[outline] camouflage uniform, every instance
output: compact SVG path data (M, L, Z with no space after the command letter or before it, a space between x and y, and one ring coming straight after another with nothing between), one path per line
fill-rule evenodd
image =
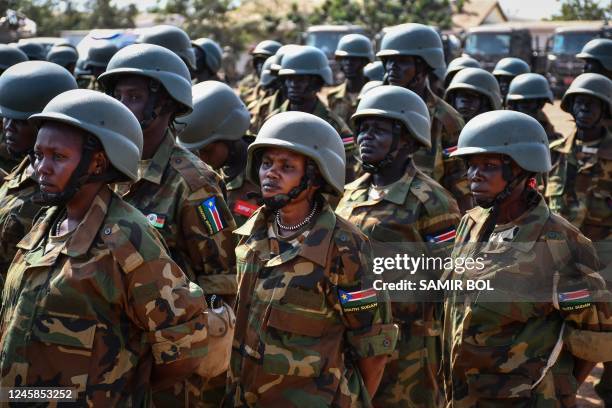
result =
M83 220L74 231L59 237L51 235L58 213L58 207L52 207L38 220L32 230L18 245L19 250L9 272L2 305L1 336L0 387L74 387L78 393L78 406L150 406L150 379L156 368L171 363L191 366L206 354L208 342L206 306L201 288L188 280L176 264L167 256L159 236L140 213L104 187L94 200Z
M347 87L347 81L330 89L327 94L327 104L330 110L343 120L345 123L350 124L350 118L357 108L359 92L353 93L348 92Z
M36 182L32 177L33 170L30 165L30 161L27 156L12 173L4 178L4 182L0 188L0 274L1 280L6 277L6 273L17 251L16 246L23 237L28 233L32 226L33 220L41 207L31 201L32 196L38 191L38 186Z
M444 340L444 367L446 394L449 407L493 406L498 407L574 407L577 388L576 380L573 374L575 358L598 361L592 358L610 359L608 346L612 340L612 306L609 293L604 291L602 278L597 272L597 256L590 241L564 219L552 213L541 196L534 192L537 196L533 207L520 217L505 226L504 231L512 231L512 236L505 239L508 243L502 246L493 238L476 254L484 258L484 268L451 275L451 279L482 279L493 280L494 291L476 291L465 293L465 300L459 300L456 292L450 292L445 303ZM475 248L491 210L478 207L467 212L457 229L453 258L474 256ZM574 291L586 293L586 298L573 303L564 297ZM494 283L503 281L509 285L507 290ZM505 300L507 296L517 300L512 302Z
M357 159L358 149L354 139L353 133L346 123L337 115L328 108L318 99L314 109L311 113L312 114L326 121L337 131L341 138L345 148L346 160L346 184L356 179L361 172L358 160ZM269 117L281 112L285 112L289 110L289 102L287 99L280 107L272 112Z
M467 170L463 160L449 157L450 153L455 150L460 132L464 125L464 121L457 111L426 87L424 99L428 107L431 119L431 136L432 148L428 150L424 148L419 149L413 156L416 166L426 174L434 179L450 192L459 203L466 202L471 194L469 190L467 179Z
M259 85L259 79L254 71L239 81L238 86L238 92L241 99L247 104L252 100L254 89Z
M13 159L8 152L6 145L4 141L4 133L0 128L0 172L10 173L15 166L19 164L19 162ZM0 126L2 126L2 118L0 118Z
M279 109L283 102L281 92L277 89L273 94L264 96L260 99L251 103L248 107L251 114L251 125L250 130L252 134L257 134L264 122L275 110Z
M237 304L237 320L230 367L230 385L227 398L228 406L286 407L309 407L322 406L347 407L370 406L368 394L356 364L359 358L390 354L395 344L397 332L392 322L389 301L372 300L363 310L350 311L341 304L339 291L359 290L369 257L368 240L351 225L334 214L329 205L325 204L320 214L311 224L311 229L290 240L276 238L274 215L264 208L260 209L240 228L234 232L240 236L240 243L236 250L240 285Z
M460 213L455 201L443 187L417 169L410 163L404 176L386 188L383 198L370 200L368 191L371 187L371 175L366 174L345 187L345 193L335 212L363 232L375 243L395 242L426 243L433 237L453 233L460 219ZM434 407L441 396L437 378L440 361L441 310L436 303L418 303L392 302L393 319L400 325L400 337L394 354L388 362L379 388L374 399L375 406L398 407ZM436 254L441 251L441 256L447 256L450 251L448 247L433 249ZM418 244L419 249L432 255L431 251Z
M235 226L230 212L222 196L219 186L220 178L212 170L191 153L176 144L173 136L169 131L148 164L143 162L139 174L139 180L133 184L125 183L117 184L115 190L129 203L138 208L161 233L168 247L171 257L185 272L189 279L199 284L207 294L234 295L237 289L234 270L235 258L231 233ZM203 205L211 197L215 197L220 223L210 221Z
M256 211L259 206L254 198L250 198L246 195L250 192L255 192L259 193L260 188L246 179L244 171L232 179L229 179L222 171L222 175L227 191L227 204L232 213L234 219L238 227L243 225L252 214Z

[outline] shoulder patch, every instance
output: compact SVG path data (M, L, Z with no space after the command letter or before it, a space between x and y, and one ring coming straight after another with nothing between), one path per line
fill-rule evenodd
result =
M350 291L346 289L338 288L338 296L342 308L345 313L349 313L360 312L370 310L378 306L377 297L377 293L375 289L371 288L360 290L356 290Z
M591 306L592 299L591 294L588 288L584 287L577 287L573 288L567 288L562 292L558 292L558 301L560 310L563 311L569 312L581 310Z
M198 205L197 210L200 219L208 231L211 236L226 228L229 224L223 217L222 213L218 209L216 204L217 196L211 196L204 200Z

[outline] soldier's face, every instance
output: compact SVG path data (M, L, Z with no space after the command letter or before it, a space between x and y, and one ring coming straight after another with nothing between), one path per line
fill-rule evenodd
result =
M357 78L363 76L363 69L369 61L364 58L347 57L339 58L339 62L340 68L346 78Z
M259 177L263 198L271 198L280 194L287 194L294 188L299 186L305 173L306 159L304 156L284 149L273 148L269 148L264 151L259 171Z
M84 135L81 131L72 127L52 122L47 122L39 129L34 150L35 161L33 165L39 186L42 191L48 193L59 193L65 190L67 186L72 174L77 167L81 158Z
M201 160L208 164L216 170L217 170L224 166L228 158L229 154L229 149L226 143L222 141L218 141L209 144L203 148L199 150L198 154Z
M498 194L502 192L506 185L506 181L503 179L502 170L503 163L501 155L493 154L480 154L468 156L468 180L470 184L470 189L473 195L476 204L483 207L487 207Z
M467 122L473 118L473 117L482 112L485 104L482 95L474 91L461 89L456 91L453 100L453 105L463 118Z
M130 110L140 122L144 120L144 112L149 96L149 87L150 79L140 76L126 76L118 80L115 86L113 93L114 98L118 100Z
M291 75L285 77L285 84L287 91L287 97L292 104L301 105L306 102L314 100L319 89L314 85L317 78L311 75Z
M371 117L366 117L359 123L359 132L357 136L357 141L359 148L359 153L362 161L369 164L375 164L380 162L389 154L393 141L393 123L389 120L383 118Z
M603 115L603 102L598 98L590 95L586 95L579 94L574 97L572 109L572 114L579 129L591 129L599 124Z
M533 99L529 100L508 101L508 109L526 114L536 119L539 111L540 111L542 104L539 99Z
M510 83L511 82L513 78L512 76L504 75L497 75L496 78L499 85L500 89L503 99L504 99L508 92Z
M7 118L3 118L3 130L5 134L5 141L7 150L12 157L18 158L23 156L32 149L36 140L36 129L25 120L20 120Z
M417 68L416 59L411 56L394 56L392 57L387 57L384 61L384 66L387 76L389 84L403 87L407 87L413 80L417 74Z

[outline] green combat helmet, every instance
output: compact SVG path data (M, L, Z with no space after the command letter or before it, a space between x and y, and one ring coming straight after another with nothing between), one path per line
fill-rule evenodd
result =
M275 56L269 56L264 62L261 73L259 83L261 86L266 87L270 86L276 78L271 69L272 66L276 59Z
M142 154L143 142L142 130L138 121L128 108L112 97L96 91L80 89L76 89L62 93L51 100L46 106L42 112L31 116L29 120L39 127L45 121L57 121L84 130L99 139L109 160L115 169L131 180L137 180L138 164Z
M584 73L575 78L561 100L561 108L567 112L572 112L573 100L577 94L584 94L593 96L598 98L608 105L608 115L612 115L612 81L603 75L594 73Z
M362 88L357 98L359 100L361 100L366 93L375 88L384 84L383 81L376 80L372 80L372 81L367 82Z
M421 24L413 23L407 23L390 31L383 37L380 51L375 55L383 61L386 57L397 56L419 56L429 65L438 79L443 80L446 72L446 65L444 57L443 46L440 36L432 27Z
M551 170L551 162L548 137L544 129L538 121L527 115L519 112L504 110L486 112L476 117L465 125L459 137L457 149L451 153L451 157L466 156L475 154L492 153L506 155L516 162L525 172L538 173L543 173Z
M72 64L76 64L78 57L78 52L74 48L66 46L53 46L49 51L46 58L49 62L55 63L65 68L69 67Z
M507 57L500 60L495 66L493 72L492 72L494 76L509 76L514 77L518 75L530 72L530 68L528 64L520 58L512 57Z
M365 76L371 81L383 81L385 70L384 72L384 67L382 61L375 61L366 65L363 70Z
M107 41L103 41L90 47L87 51L85 55L80 56L77 62L76 71L77 75L95 75L99 72L104 72L109 62L118 50L116 45Z
M157 25L144 30L142 32L136 42L143 44L154 44L169 49L181 58L187 65L190 69L194 70L196 67L196 59L189 36L183 30L178 27L170 25Z
M445 100L449 102L457 90L471 90L483 95L488 99L491 109L496 110L501 109L502 105L502 98L499 85L494 76L486 70L479 68L464 68L456 74L447 89L445 95Z
M43 45L39 43L35 42L29 42L25 43L18 43L14 46L19 49L26 54L29 60L34 61L34 60L43 61L46 59L45 49Z
M514 101L540 99L545 100L550 103L554 101L552 92L549 84L545 77L539 74L533 73L527 73L525 74L521 74L515 77L510 84L506 101Z
M456 73L465 68L481 68L481 64L475 59L468 56L464 56L453 59L449 64L447 68L445 76L444 83L445 89L449 85Z
M414 92L404 88L390 85L382 85L369 90L362 98L358 105L356 112L352 115L351 120L355 128L358 128L358 122L362 119L369 116L381 117L398 121L403 124L405 128L419 143L428 148L432 147L431 146L430 116L427 106L423 100Z
M257 44L255 48L251 51L251 55L255 56L259 56L268 57L275 55L278 50L282 45L282 44L276 41L272 40L264 40Z
M597 38L590 41L585 44L582 50L576 57L580 59L593 59L599 61L606 70L612 71L612 39Z
M342 37L339 42L335 51L335 58L349 57L364 58L370 61L374 60L374 55L371 41L365 36L361 34L349 34Z
M323 52L317 48L310 46L301 46L293 49L282 58L281 68L279 72L279 76L301 75L315 75L320 77L325 83L329 85L333 84L333 75L327 58Z
M280 47L274 56L274 59L270 68L272 72L278 75L278 71L280 71L281 67L282 61L285 55L291 51L302 46L295 44L288 44Z
M0 74L5 70L11 66L23 62L28 61L28 58L26 54L18 48L4 44L0 44Z
M13 119L24 120L34 114L40 113L48 102L59 94L77 88L76 80L67 70L56 64L45 61L27 61L15 65L7 69L0 77L0 116Z
M192 44L197 47L201 49L205 57L205 61L206 65L213 74L215 74L219 71L221 67L222 57L223 52L219 44L212 40L207 38L200 38L193 41Z
M325 121L311 114L295 111L278 113L264 123L255 140L248 148L248 156L246 168L247 178L256 185L260 185L259 181L257 152L263 148L274 147L286 149L303 155L315 162L323 178L326 182L325 192L341 196L344 190L346 157L343 144L336 130Z
M250 126L250 115L245 105L229 86L218 81L206 81L193 86L192 90L193 96L193 112L180 120L187 126L179 133L178 142L188 150L198 150L216 141L235 141L241 139Z
M147 77L157 81L162 85L171 98L180 105L178 116L190 113L192 109L192 88L190 74L188 67L175 53L163 47L152 44L133 44L122 49L114 55L108 65L107 70L98 79L107 92L111 92L118 77L126 75L138 75Z

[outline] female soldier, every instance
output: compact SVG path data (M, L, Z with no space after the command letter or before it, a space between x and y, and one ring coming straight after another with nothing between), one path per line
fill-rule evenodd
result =
M227 406L292 407L332 406L337 407L370 406L370 396L376 391L387 356L393 351L398 329L392 324L388 300L371 287L362 287L369 260L368 241L362 234L342 218L336 217L322 193L339 194L344 186L344 148L336 131L324 120L303 112L278 113L266 122L248 152L247 177L261 186L263 205L236 233L241 237L236 251L239 280L236 330L230 366L230 385L226 399Z
M446 393L449 406L456 407L490 406L503 407L574 407L577 388L597 361L612 360L612 304L603 279L598 272L598 259L591 242L566 220L552 213L543 198L532 186L531 180L536 173L550 171L551 163L546 132L536 120L525 114L511 111L486 112L467 124L460 135L458 148L452 155L467 157L470 187L478 207L466 213L458 227L452 256L455 263L476 256L476 265L463 271L450 271L450 278L461 282L488 281L492 290L452 291L446 301L444 322Z
M34 171L41 190L36 200L50 207L38 219L31 231L18 245L18 251L8 273L3 293L0 326L0 387L68 387L80 406L150 406L151 387L163 387L205 366L203 360L208 344L208 321L202 289L189 281L167 254L159 237L142 214L111 191L107 184L122 179L136 179L143 141L139 123L127 108L109 96L90 90L71 90L52 99L42 112L29 118L39 129L34 150Z

